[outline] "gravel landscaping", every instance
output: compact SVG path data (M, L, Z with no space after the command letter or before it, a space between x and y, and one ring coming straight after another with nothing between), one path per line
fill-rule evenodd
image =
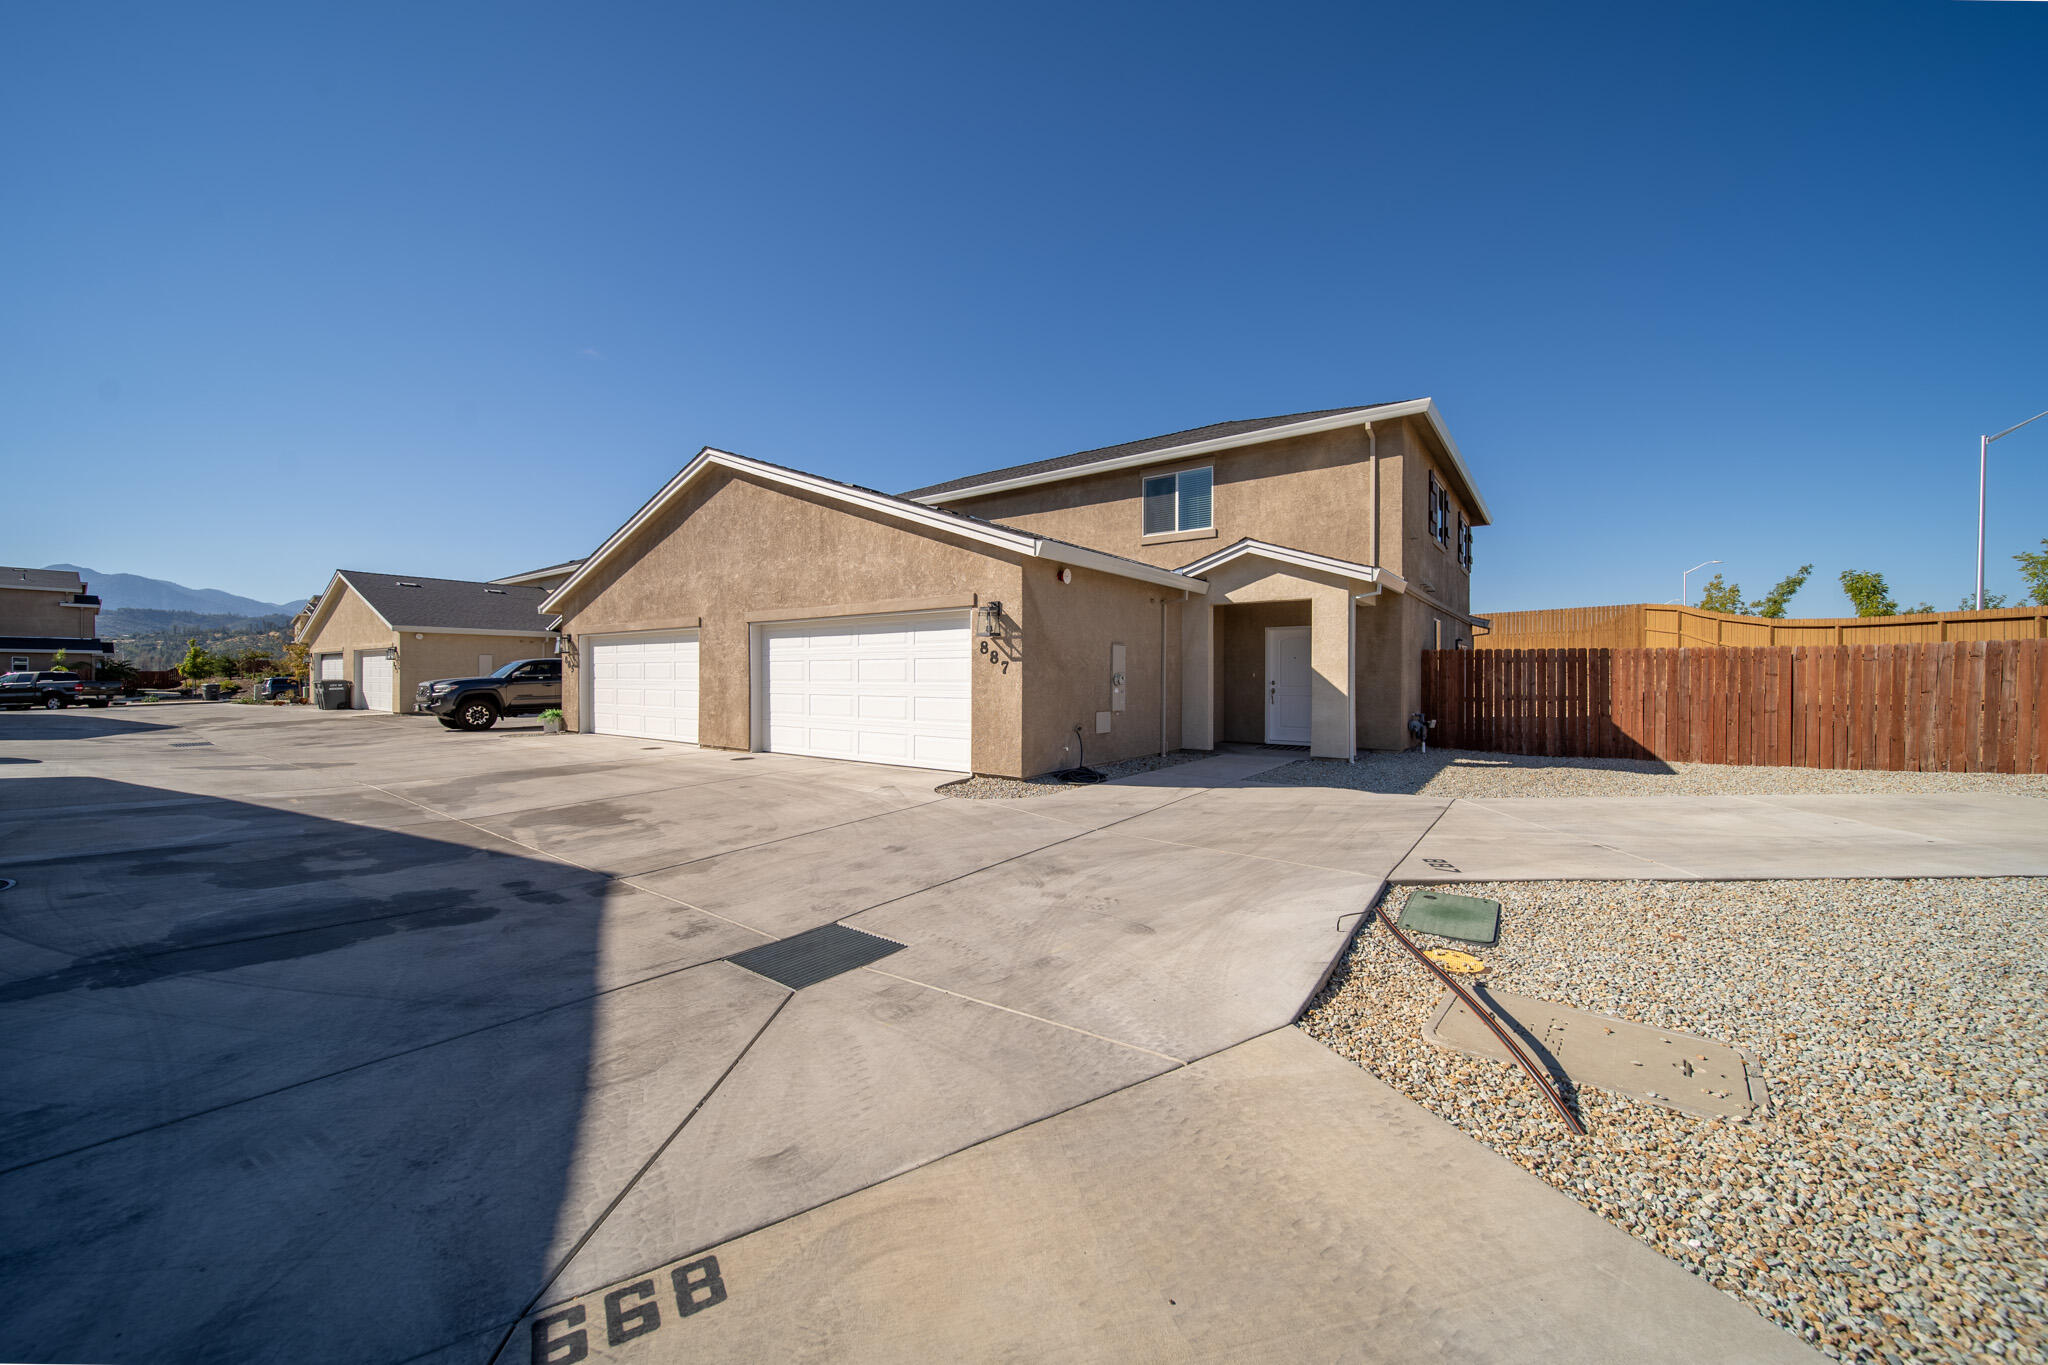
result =
M1259 784L1342 787L1378 793L1451 798L1510 797L1884 794L1907 792L1969 792L2015 794L2048 798L2048 774L2021 774L1869 771L1674 763L1651 760L1530 757L1464 750L1413 750L1402 753L1366 753L1354 762L1305 758L1248 779Z
M1096 784L1070 784L1048 774L1026 779L1016 779L978 775L942 786L937 789L943 795L964 799L1016 799L1052 795ZM1215 756L1208 751L1178 750L1165 756L1152 755L1109 764L1089 764L1108 779L1137 775Z
M1498 988L1736 1044L1760 1059L1771 1107L1745 1120L1704 1120L1588 1087L1576 1097L1590 1136L1572 1139L1517 1068L1436 1048L1419 1033L1441 990L1373 921L1299 1026L1440 1116L1836 1358L1863 1362L2048 1360L2048 1133L2048 970L2038 953L2048 880L2015 879L1689 883L1645 882L1502 883L1445 888L1503 903L1501 942L1489 949L1418 936L1418 945L1464 947L1485 957ZM1391 915L1406 898L1399 887L1388 894Z

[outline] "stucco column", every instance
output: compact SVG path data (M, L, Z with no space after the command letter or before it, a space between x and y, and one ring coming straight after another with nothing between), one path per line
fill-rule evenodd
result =
M1350 760L1356 752L1355 661L1355 615L1349 586L1316 586L1311 593L1311 664L1313 676L1311 704L1311 756Z
M1181 667L1182 679L1181 746L1191 749L1207 750L1215 748L1215 609L1206 597L1193 597L1181 605Z

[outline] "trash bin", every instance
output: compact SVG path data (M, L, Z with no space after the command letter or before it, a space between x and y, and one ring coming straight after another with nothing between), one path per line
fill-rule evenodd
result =
M206 700L219 700L222 688L216 683L207 683L202 685L201 692L202 698Z
M344 679L323 679L318 682L317 704L320 709L350 709L352 702L352 683Z

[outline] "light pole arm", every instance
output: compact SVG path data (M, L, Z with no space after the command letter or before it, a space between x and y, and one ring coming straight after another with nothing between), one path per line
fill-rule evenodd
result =
M1997 440L2023 427L2048 416L2048 409L2000 432L1985 438L1986 444Z

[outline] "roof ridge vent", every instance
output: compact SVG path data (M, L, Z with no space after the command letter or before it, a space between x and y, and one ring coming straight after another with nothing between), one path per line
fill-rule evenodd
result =
M487 587L483 590L487 593L499 595L506 595L506 589Z
M403 580L396 580L396 586L416 588L422 586L419 582Z

